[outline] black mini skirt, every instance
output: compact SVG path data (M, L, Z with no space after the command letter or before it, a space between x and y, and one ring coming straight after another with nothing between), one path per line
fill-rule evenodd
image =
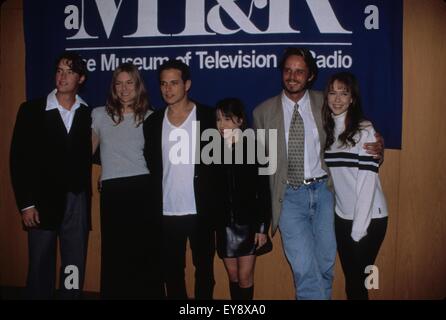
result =
M229 226L224 227L217 230L217 252L220 258L233 258L250 255L254 255L256 250L255 237L256 232L252 226L248 225L243 225L234 223Z

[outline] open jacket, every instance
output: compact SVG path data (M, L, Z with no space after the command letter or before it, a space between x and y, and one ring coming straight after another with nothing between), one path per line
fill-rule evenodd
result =
M145 141L144 154L153 183L153 198L157 200L154 204L156 212L162 215L163 211L163 183L162 136L162 127L164 117L167 107L156 111L145 120L143 127ZM205 222L209 225L214 225L217 209L216 202L217 194L215 174L215 166L205 164L200 161L195 165L194 174L194 192L198 217L201 221ZM200 141L196 146L200 146L200 155L202 149L209 142L199 139L204 130L211 128L215 128L216 124L214 110L200 104L196 103L196 121L199 121L200 127L197 137Z
M271 216L271 207L269 183L269 177L265 175L259 175L259 168L261 167L257 159L256 149L250 150L255 152L253 155L248 155L249 148L247 147L248 140L245 136L242 141L237 142L232 148L228 148L225 143L222 143L222 164L218 167L220 176L218 185L220 189L219 193L220 195L219 199L222 207L220 219L220 227L227 226L234 222L234 223L254 226L256 232L267 233L269 227ZM224 157L223 150L226 149L231 155L232 163L224 163ZM236 162L236 155L238 146L243 152L243 158L240 164ZM249 142L256 142L254 140Z
M83 104L76 110L69 134L57 109L46 111L46 98L23 103L18 112L12 139L10 154L10 167L12 184L19 210L32 206L35 206L39 213L40 223L39 228L50 230L56 230L63 219L65 209L66 195L69 192L77 193L84 192L91 196L91 109Z

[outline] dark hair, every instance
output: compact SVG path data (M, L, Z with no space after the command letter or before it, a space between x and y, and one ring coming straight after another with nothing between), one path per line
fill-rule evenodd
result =
M190 79L190 70L189 66L180 60L176 59L169 59L169 60L162 64L159 69L158 72L159 80L161 75L161 74L164 70L173 69L179 70L181 73L181 77L184 83L185 82Z
M301 56L304 60L309 70L310 76L313 76L312 79L307 82L307 84L306 88L310 88L316 80L317 78L318 72L318 68L316 62L311 53L307 48L300 48L290 47L286 49L285 50L284 54L280 63L280 68L282 72L284 71L284 67L287 59L291 56L295 55L297 56Z
M335 126L331 111L328 105L328 95L335 81L339 81L346 86L348 92L350 92L352 97L352 102L347 110L345 122L345 130L338 136L342 146L346 147L349 146L355 146L357 142L354 139L355 134L361 130L360 124L364 119L361 103L359 87L358 81L352 73L347 72L335 73L330 77L324 92L324 101L322 110L322 114L324 123L324 129L327 135L325 145L325 149L328 149L334 142L334 126Z
M245 130L247 127L247 119L243 102L237 98L226 98L216 103L216 114L218 110L226 117L230 117L231 119L235 117L243 121L242 122L240 128L241 130Z
M123 120L123 115L124 107L121 103L117 94L115 84L117 78L120 73L124 72L128 73L135 84L136 97L132 107L134 114L136 126L138 126L142 123L147 112L150 108L149 103L148 94L145 88L143 80L136 66L130 63L123 63L114 71L111 82L106 104L106 109L107 113L117 125Z
M59 65L59 63L63 60L67 60L70 67L72 71L73 71L81 76L84 76L86 81L87 75L87 68L86 63L79 54L73 51L64 51L56 60L55 66L56 72Z

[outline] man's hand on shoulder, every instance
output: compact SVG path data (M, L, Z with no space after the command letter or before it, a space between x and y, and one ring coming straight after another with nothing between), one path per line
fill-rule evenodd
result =
M380 160L380 164L383 162L384 158L384 140L382 136L377 132L375 134L376 142L370 143L366 143L364 144L364 148L368 154L369 154L373 155L375 159L379 159Z

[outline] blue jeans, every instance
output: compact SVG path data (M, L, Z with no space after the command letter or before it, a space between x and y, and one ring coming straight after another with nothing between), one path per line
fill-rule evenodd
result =
M309 185L302 185L296 189L287 185L279 224L284 250L293 272L296 292L296 299L303 300L311 299L320 300L330 299L331 295L336 253L336 241L334 229L334 198L332 192L327 188L326 179Z

